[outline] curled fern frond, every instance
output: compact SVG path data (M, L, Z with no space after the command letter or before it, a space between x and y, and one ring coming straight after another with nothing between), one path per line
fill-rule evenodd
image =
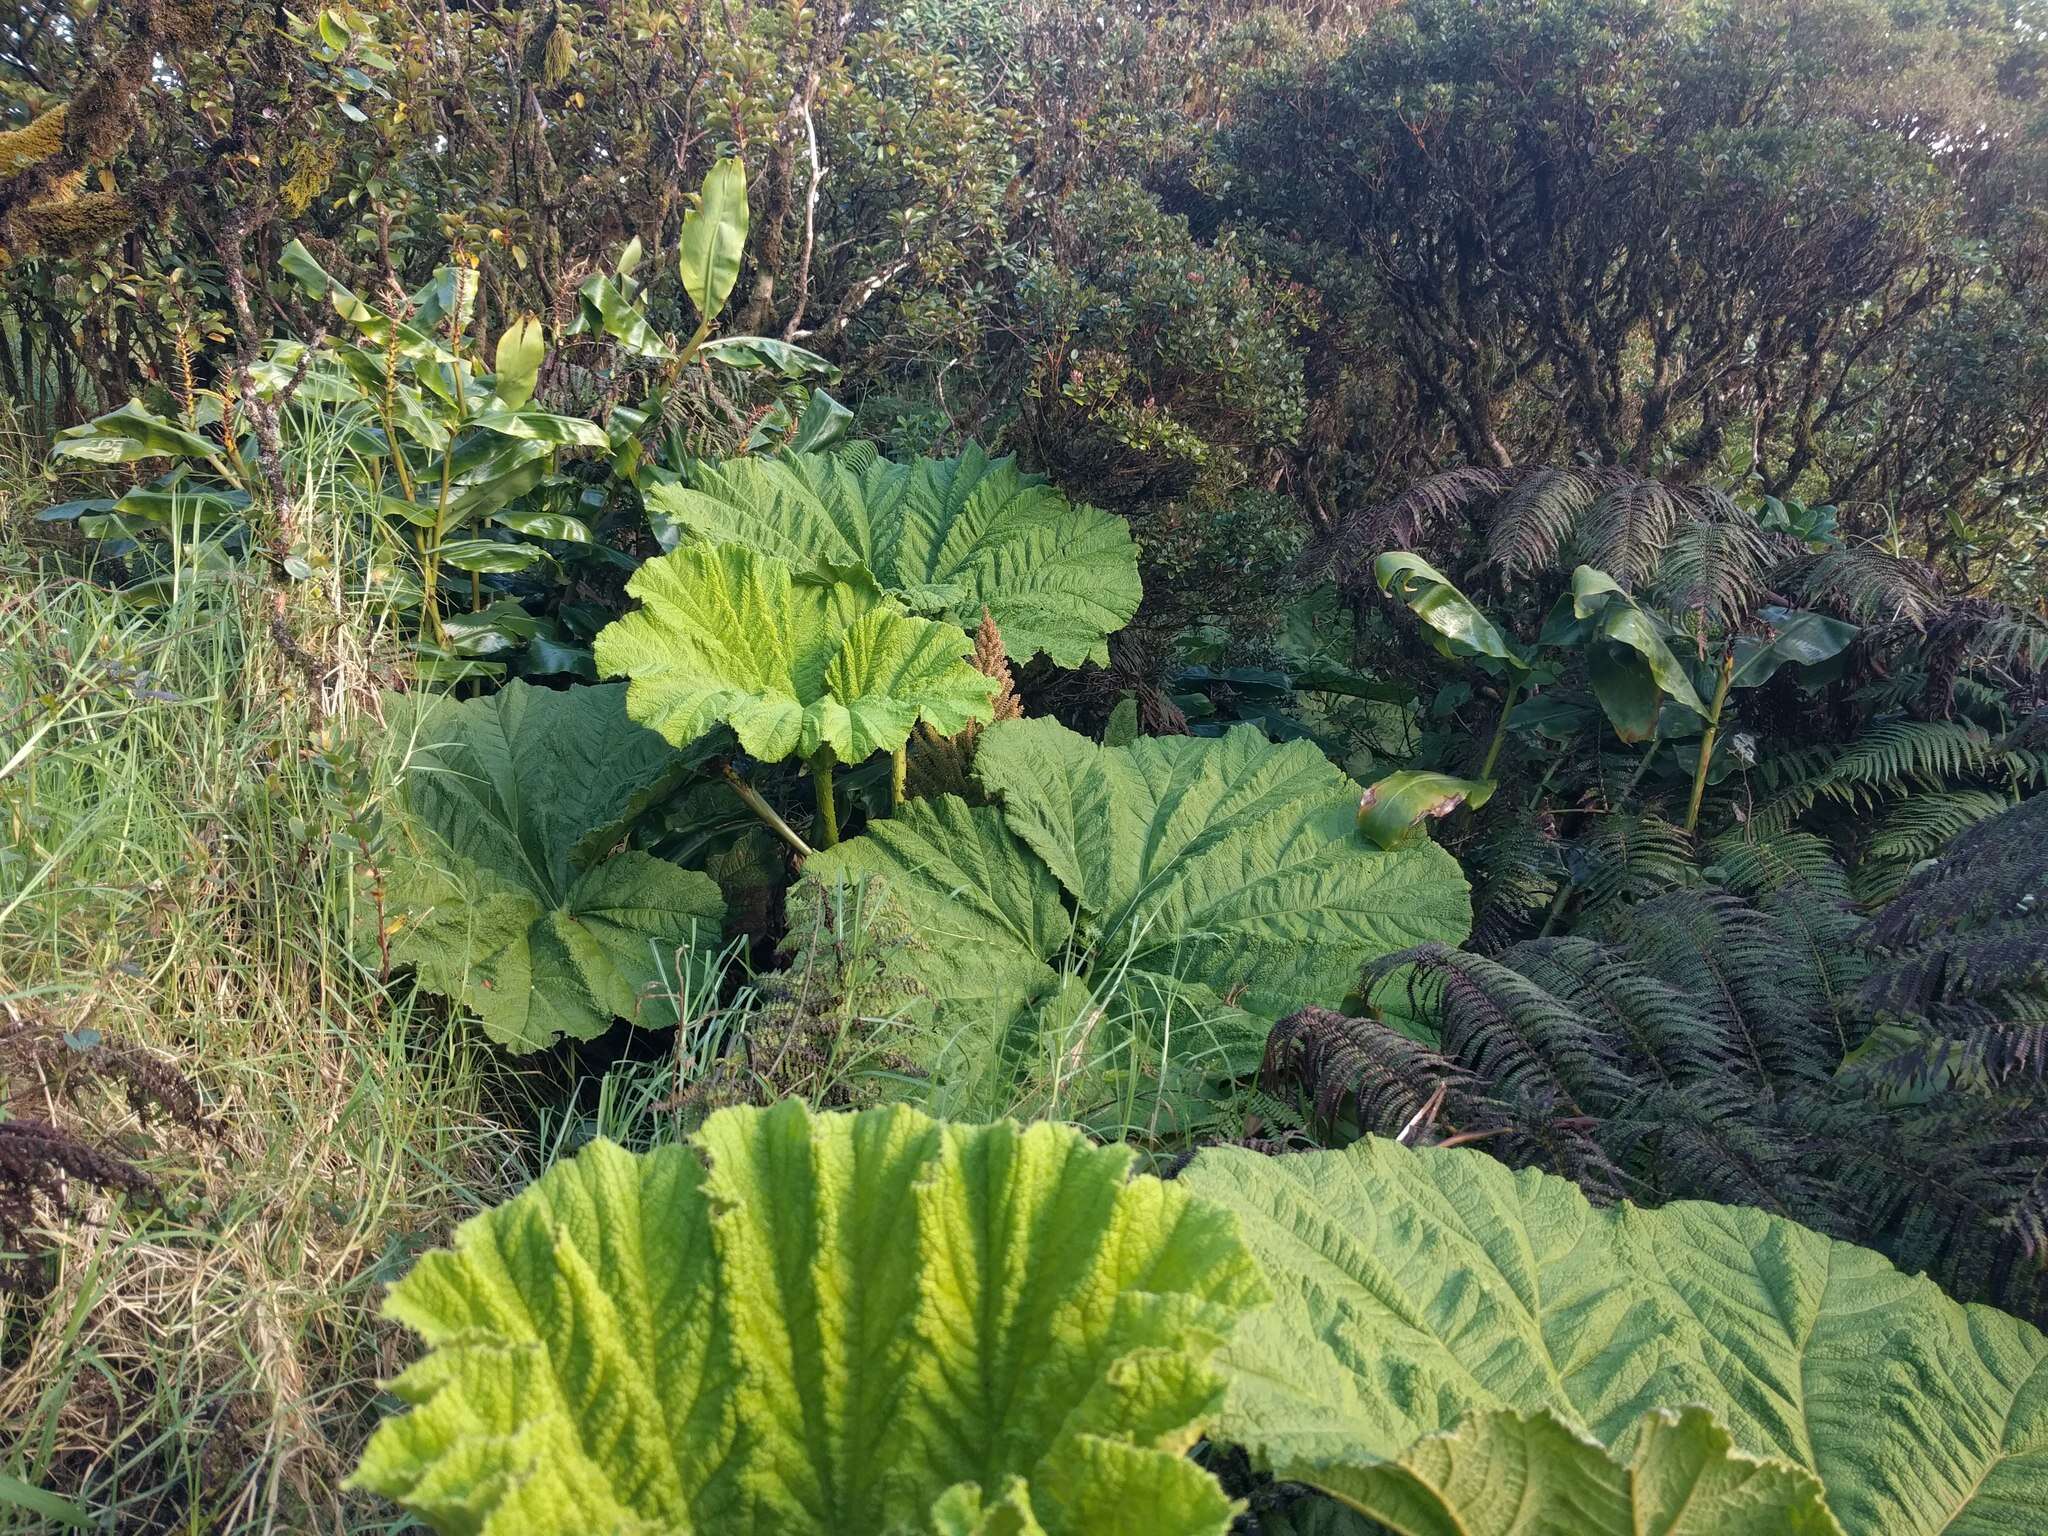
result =
M1488 1129L1497 1121L1472 1090L1470 1076L1437 1051L1373 1019L1351 1017L1311 1006L1282 1019L1269 1036L1259 1078L1263 1090L1283 1102L1301 1102L1319 1123L1348 1118L1361 1132L1412 1140L1427 1118L1467 1130Z

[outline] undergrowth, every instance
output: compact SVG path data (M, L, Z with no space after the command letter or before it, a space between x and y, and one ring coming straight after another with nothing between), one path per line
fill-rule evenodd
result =
M21 1052L0 1057L0 1098L7 1123L47 1122L74 1144L146 1169L157 1199L117 1199L70 1181L75 1220L50 1220L29 1236L22 1284L0 1290L0 1530L339 1531L389 1528L389 1513L336 1492L375 1419L378 1381L400 1365L394 1338L376 1316L383 1285L473 1209L511 1193L534 1169L507 1125L505 1072L469 1032L450 1029L350 958L351 853L335 839L349 808L330 793L316 732L346 727L374 701L374 623L326 621L319 639L327 673L309 678L276 645L267 595L238 578L193 584L163 609L137 610L23 522L39 490L17 454L0 472L0 828L0 1023L76 1050L115 1050L192 1087L191 1116L155 1114L138 1094L63 1089Z

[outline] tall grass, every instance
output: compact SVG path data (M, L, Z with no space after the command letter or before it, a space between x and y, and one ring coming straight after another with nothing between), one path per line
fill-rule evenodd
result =
M280 652L260 574L189 571L168 604L142 611L67 553L25 541L22 518L42 493L19 452L0 465L0 1023L36 1018L148 1047L192 1078L219 1124L218 1136L141 1125L122 1100L63 1103L31 1073L0 1059L0 1114L54 1119L147 1155L170 1197L155 1211L106 1201L49 1235L48 1291L0 1295L0 1530L299 1532L391 1529L391 1512L337 1491L374 1419L378 1380L401 1364L376 1312L382 1284L475 1207L502 1198L531 1175L531 1155L500 1109L506 1071L472 1035L426 1015L405 989L383 985L352 944L350 859L317 744L374 707L380 625L313 586L289 616L326 665L314 678Z

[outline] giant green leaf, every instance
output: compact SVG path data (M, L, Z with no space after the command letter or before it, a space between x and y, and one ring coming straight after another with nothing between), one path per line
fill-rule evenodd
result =
M1656 1210L1594 1208L1571 1182L1464 1150L1416 1150L1373 1138L1340 1152L1267 1159L1223 1148L1200 1153L1182 1182L1234 1210L1280 1292L1278 1305L1241 1332L1226 1361L1233 1380L1224 1429L1285 1477L1352 1489L1353 1480L1485 1410L1546 1411L1629 1459L1639 1454L1655 1411L1699 1404L1722 1422L1744 1455L1786 1461L1818 1476L1841 1528L1858 1536L1983 1536L2033 1529L2048 1501L2048 1340L2034 1327L1986 1307L1957 1305L1924 1278L1902 1275L1880 1256L1753 1209L1684 1201Z
M1702 1408L1655 1412L1642 1421L1633 1456L1625 1463L1545 1410L1526 1415L1500 1409L1470 1416L1454 1431L1421 1439L1397 1460L1320 1468L1317 1475L1325 1492L1403 1536L1842 1536L1816 1477L1786 1462L1745 1457L1734 1450L1728 1433Z
M1144 738L1125 748L1103 748L1049 720L1001 722L982 733L973 772L1001 807L970 808L952 797L917 802L806 865L811 882L875 882L901 904L924 943L900 960L931 1000L947 1055L934 1061L941 1103L976 1103L948 1074L984 1070L992 1083L1046 1051L1047 1030L1097 1030L1119 1019L1097 1017L1107 1007L1177 1007L1190 1025L1179 1038L1188 1051L1225 1047L1299 1005L1339 1003L1371 959L1418 942L1459 942L1469 927L1467 888L1454 860L1431 843L1384 853L1356 831L1357 786L1307 742L1276 746L1248 726L1220 738Z
M1221 1399L1213 1352L1266 1287L1226 1217L1172 1185L1126 1175L1131 1156L1052 1125L948 1127L900 1106L816 1117L792 1100L769 1110L722 1110L687 1144L637 1156L600 1141L504 1206L471 1220L392 1289L386 1312L422 1336L430 1351L393 1384L410 1409L377 1429L353 1483L401 1502L436 1530L470 1536L780 1536L1042 1531L1048 1536L1223 1536L1235 1509L1211 1476L1184 1457Z
M991 717L994 682L965 661L971 646L957 626L911 617L866 581L799 582L781 560L740 547L691 545L641 566L626 588L643 606L606 627L596 639L596 661L601 674L629 676L628 712L679 746L729 722L747 753L768 762L829 749L844 763L901 746L919 719L944 735Z
M393 957L415 966L423 984L473 1008L492 1038L515 1050L539 1049L560 1037L591 1038L620 1016L650 1026L676 1023L676 997L702 989L721 938L723 903L712 880L637 851L610 852L629 822L678 780L689 760L625 715L623 687L587 687L558 692L515 681L488 699L431 701L397 717L397 727L412 733L403 784L404 812L385 900L397 924Z
M652 511L707 539L747 545L786 561L813 580L828 580L848 570L863 570L915 612L945 617L971 630L987 608L1015 659L1043 652L1063 666L1108 661L1106 637L1130 621L1142 597L1135 546L1124 520L1068 501L1039 477L1022 474L1012 458L992 459L972 445L959 458L900 464L863 452L742 457L693 469L688 486L657 485L645 492Z

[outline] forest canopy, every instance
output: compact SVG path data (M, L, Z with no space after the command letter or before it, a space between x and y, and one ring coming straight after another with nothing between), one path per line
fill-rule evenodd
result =
M830 356L863 429L910 451L976 439L1019 448L1074 496L1134 517L1153 561L1195 582L1216 578L1219 511L1235 548L1275 543L1439 467L1589 460L1838 508L1846 531L1888 537L1964 579L2021 591L2039 568L2048 408L2045 34L2024 0L1562 0L1077 5L936 0L910 5L360 3L297 13L241 0L159 0L120 6L26 0L0 28L1 383L68 423L137 393L172 392L275 330L307 335L318 322L278 263L294 237L360 292L410 291L451 259L475 265L479 335L523 312L566 318L578 286L632 240L651 256L675 249L692 190L722 155L745 162L753 220L730 322ZM659 279L646 296L657 325L686 301Z

